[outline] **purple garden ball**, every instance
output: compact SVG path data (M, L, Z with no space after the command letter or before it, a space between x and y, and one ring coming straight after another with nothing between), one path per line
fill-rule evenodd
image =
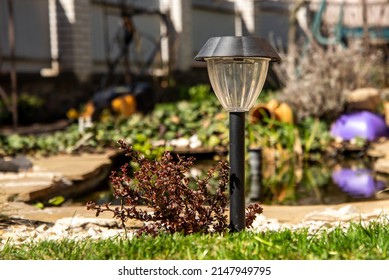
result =
M331 130L331 135L334 137L339 137L343 140L350 140L356 137L358 137L369 140L369 141L373 141L381 137L385 137L389 136L389 130L387 126L383 117L377 114L370 112L364 111L353 113L341 115L332 125Z

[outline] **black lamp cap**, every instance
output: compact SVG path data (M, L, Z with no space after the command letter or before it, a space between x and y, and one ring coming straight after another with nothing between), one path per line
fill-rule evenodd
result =
M268 58L274 62L281 60L279 56L269 43L265 39L257 37L245 36L227 36L223 37L213 37L209 39L201 49L194 59L197 61L205 61L205 58L218 57L259 57Z

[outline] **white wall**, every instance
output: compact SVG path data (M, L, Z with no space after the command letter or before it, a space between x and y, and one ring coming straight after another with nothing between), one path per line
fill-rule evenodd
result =
M264 38L270 41L274 39L275 40L282 44L283 48L287 46L288 31L289 21L289 6L286 1L270 0L263 0L255 3L256 35Z
M193 59L208 38L215 36L252 35L260 36L268 39L270 34L274 34L276 38L281 38L286 44L288 20L287 11L287 5L281 4L276 0L257 1L253 0L232 0L228 1L212 0L144 0L140 1L127 1L127 5L133 3L145 9L162 9L172 17L172 24L175 28L174 45L168 46L164 41L162 54L158 51L151 69L148 74L163 73L166 67L166 55L170 55L174 70L189 70L194 63ZM79 75L86 77L91 73L106 73L106 58L107 54L112 60L118 53L118 46L114 40L121 28L119 0L56 0L58 23L58 50L60 71L72 71ZM13 0L15 13L17 70L21 72L38 72L43 68L51 67L50 40L48 0ZM131 70L136 73L141 73L145 62L151 55L159 41L163 31L161 18L156 15L140 15L133 18L139 36L135 37L131 46L130 59ZM7 55L9 53L7 29L7 0L0 0L0 50L5 58L1 69L6 72L8 68ZM106 52L105 40L106 32L110 46L110 54ZM105 29L105 17L108 23ZM102 4L108 2L108 7ZM118 70L123 70L121 65Z
M13 0L15 31L15 54L18 60L17 67L17 71L28 72L39 72L42 67L46 67L50 65L50 40L49 31L48 4L48 0ZM3 65L0 65L2 71L7 72L9 69L8 59L9 53L8 26L8 6L6 0L0 0L0 51L3 57Z
M193 49L193 58L205 43L210 37L227 36L235 36L235 15L231 13L214 11L215 10L193 9Z

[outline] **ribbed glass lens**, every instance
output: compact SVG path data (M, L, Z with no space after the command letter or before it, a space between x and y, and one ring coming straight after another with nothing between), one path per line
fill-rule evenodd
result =
M251 109L259 95L265 82L270 59L266 58L252 58L248 57L236 58L221 58L206 58L209 77L211 84L216 95L223 107L228 111L248 111Z

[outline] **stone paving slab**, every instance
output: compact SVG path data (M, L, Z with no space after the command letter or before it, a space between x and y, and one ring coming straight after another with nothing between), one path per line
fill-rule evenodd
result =
M5 172L0 172L0 190L5 193L8 199L27 202L40 201L44 201L56 196L73 197L85 192L90 191L99 186L99 183L105 179L109 174L110 168L112 163L111 158L115 153L113 151L100 154L58 155L49 157L35 158L31 159L33 166L32 170L25 171L21 171L17 173Z
M352 216L358 217L361 215L366 215L370 213L376 213L380 212L385 213L389 213L389 200L376 200L378 201L344 203L335 205L318 205L296 206L270 206L264 205L264 215L268 218L276 219L283 223L297 223L308 219L315 220L326 220L330 219L335 221L337 220L341 220L342 216L347 215L352 208ZM347 212L343 210L348 209Z
M341 221L346 219L359 219L359 217L371 217L379 215L380 213L389 214L389 200L380 200L371 202L360 202L346 203L335 205L319 205L297 206L285 206L263 205L264 210L263 215L268 219L275 219L280 223L296 224L309 220ZM91 218L95 217L95 212L87 209L84 205L74 206L50 207L39 209L33 206L22 203L15 203L9 203L8 207L15 217L32 220L52 223L59 219L71 217L78 217ZM108 219L112 218L112 214L106 212L100 214L99 218L104 218ZM148 208L140 207L146 210Z
M59 155L43 158L33 159L33 163L35 166L39 166L41 170L47 171L56 174L62 174L62 176L74 181L78 180L82 180L97 169L104 165L111 164L111 157L117 153L114 151L108 151L104 153L94 154L87 153L85 154L71 155L67 154Z
M385 174L389 174L389 140L387 139L383 139L385 140L373 143L372 143L368 151L369 156L377 158L377 159L374 164L374 170L377 172Z
M77 240L90 239L122 238L126 235L129 239L133 237L136 229L141 227L143 223L132 220L126 223L129 230L125 231L120 225L120 221L113 219L110 213L102 213L97 219L92 211L87 211L85 206L54 207L46 208L42 210L23 203L10 203L7 207L9 212L13 212L9 217L0 222L0 251L8 243L18 244L28 242L35 242L43 240L59 240L65 238ZM375 221L389 226L389 201L381 201L343 204L328 206L323 205L315 206L270 206L264 205L264 213L257 216L249 230L255 232L261 232L269 230L276 231L285 229L296 230L303 228L308 230L308 234L315 235L323 231L328 232L338 227L345 230L350 226L350 221L361 222L365 224Z

